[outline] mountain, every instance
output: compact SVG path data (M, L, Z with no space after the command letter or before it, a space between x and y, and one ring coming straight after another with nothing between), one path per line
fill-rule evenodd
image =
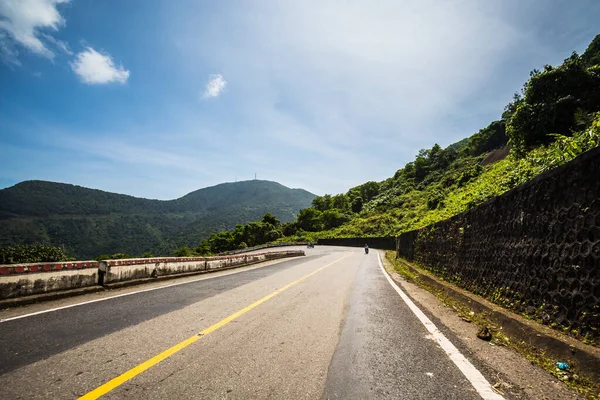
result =
M233 228L237 225L260 219L266 212L270 212L283 222L293 221L299 210L310 206L315 195L302 189L291 189L275 182L259 180L225 183L192 192L178 199L165 201L145 199L67 184L43 181L25 181L0 191L0 246L35 243L64 246L71 256L79 258L91 258L103 254L122 252L138 256L147 251L166 254L182 244L193 246L211 233Z

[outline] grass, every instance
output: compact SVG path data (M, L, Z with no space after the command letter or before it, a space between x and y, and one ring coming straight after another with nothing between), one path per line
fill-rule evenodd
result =
M408 281L413 283L435 295L445 306L452 309L464 320L471 322L480 327L487 327L493 336L491 343L500 346L508 346L529 360L532 364L536 364L588 399L593 400L600 400L600 382L595 382L587 377L577 373L575 368L570 369L568 373L559 370L555 364L556 360L545 354L544 350L530 345L505 334L501 327L494 323L486 312L476 312L467 305L447 295L444 291L427 284L421 279L419 274L413 272L403 260L395 259L395 251L386 251L386 258L393 267L394 271L401 275ZM568 381L564 378L568 376ZM576 375L577 379L573 379Z

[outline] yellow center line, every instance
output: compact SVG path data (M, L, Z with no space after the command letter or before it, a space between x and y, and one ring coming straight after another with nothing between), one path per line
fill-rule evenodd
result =
M97 399L138 375L167 358L185 348L198 340L203 336L215 331L220 328L280 293L297 284L313 275L351 255L351 253L308 274L266 296L231 315L191 337L166 350L122 374L82 396L78 399L83 400Z

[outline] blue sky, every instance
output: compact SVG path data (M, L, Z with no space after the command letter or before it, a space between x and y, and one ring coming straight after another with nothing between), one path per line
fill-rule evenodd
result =
M581 53L600 30L600 2L595 0L554 1L404 0L203 1L143 0L0 0L0 188L25 180L40 179L69 183L148 198L169 199L222 182L257 178L277 181L287 186L304 188L317 194L338 193L369 180L384 180L413 158L419 149L438 143L444 147L474 133L499 116L514 92L519 90L533 68L559 63L574 50Z

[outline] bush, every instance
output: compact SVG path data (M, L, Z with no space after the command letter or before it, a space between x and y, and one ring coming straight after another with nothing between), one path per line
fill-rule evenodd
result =
M430 193L427 198L427 207L429 210L433 210L438 208L439 206L443 206L443 200L445 197L445 193L441 192L437 191L439 192Z
M592 41L582 56L582 60L588 65L591 66L600 64L600 33Z
M207 239L203 239L199 244L194 250L196 254L203 256L207 256L212 254L211 249L210 243Z
M180 247L174 251L174 256L179 257L191 257L193 254L190 248L186 245Z
M282 230L283 235L287 237L288 236L293 236L297 234L298 228L297 224L294 222L288 222L283 225Z
M110 259L126 259L133 258L131 255L124 253L115 253L110 256Z
M334 208L329 210L324 211L321 215L321 219L324 229L327 230L338 227L350 220L350 219L347 215Z
M472 156L477 156L501 147L507 144L508 140L506 133L506 125L501 121L494 121L487 127L481 130L469 138L465 151Z
M578 55L574 54L557 68L546 66L544 71L534 73L525 88L524 97L519 103L507 124L507 132L514 150L518 156L523 156L528 151L537 145L550 143L553 139L552 134L571 135L577 127L575 116L578 112L588 113L600 111L600 75L596 73L597 66L587 67L584 61Z
M305 231L318 231L322 230L321 216L322 212L314 208L310 207L311 208L301 209L297 217L297 227Z
M0 264L32 263L41 262L51 262L66 261L70 259L61 247L33 244L31 245L20 245L9 247L0 248Z
M361 210L362 212L363 204L363 200L361 196L354 198L352 202L351 208L354 213L359 213Z

